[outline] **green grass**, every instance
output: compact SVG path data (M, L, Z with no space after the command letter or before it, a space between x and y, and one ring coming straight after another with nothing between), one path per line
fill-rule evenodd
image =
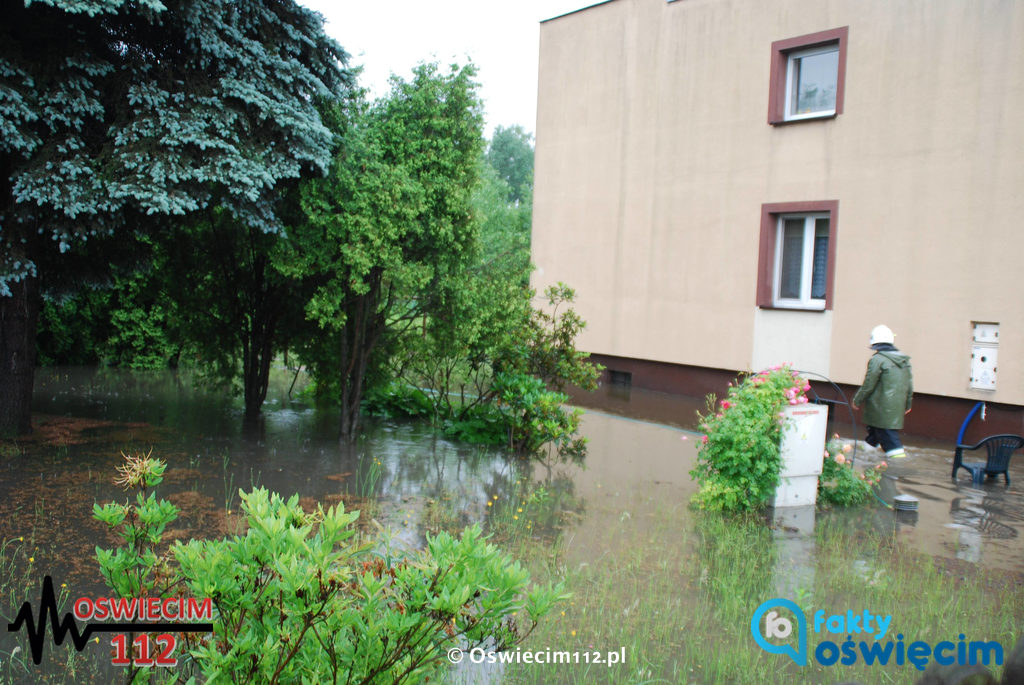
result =
M657 511L640 525L628 519L607 533L613 553L574 566L566 564L566 548L536 543L525 537L517 541L515 553L526 560L536 580L563 577L574 597L537 627L522 649L607 652L626 647L626 663L617 666L513 664L506 670L503 683L806 683L913 683L922 675L911 663L882 665L822 666L814 662L814 649L823 639L842 644L847 635L815 634L810 626L808 667L799 667L786 656L768 654L756 645L750 632L750 619L760 603L781 596L779 587L791 579L777 549L772 530L756 517L732 518L691 512L682 506ZM903 547L890 535L841 519L818 515L811 569L805 569L808 584L787 595L799 604L812 625L814 610L825 610L825 614L868 611L892 616L892 625L882 644L903 633L905 643L953 641L963 632L968 640L1000 641L1007 656L1020 636L1024 615L1024 587L1016 576L971 565L961 568ZM1002 668L990 666L997 678Z
M6 626L14 621L23 603L31 602L34 618L39 619L38 607L42 583L42 572L37 557L53 556L53 543L42 542L47 537L38 535L38 514L25 523L30 530L28 535L0 540L0 623L5 636L0 641L0 685L31 682L40 683L63 683L102 682L104 678L98 674L95 660L74 650L69 637L64 647L55 647L48 640L44 647L43 662L37 666L33 661L23 627L17 635L7 631ZM58 612L61 616L70 609L68 602L70 596L66 583L56 587ZM21 512L13 512L10 518L29 518ZM51 634L47 625L47 638Z

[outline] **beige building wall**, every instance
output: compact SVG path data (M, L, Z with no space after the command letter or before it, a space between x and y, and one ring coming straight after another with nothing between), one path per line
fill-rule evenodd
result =
M578 290L578 310L588 323L580 345L590 352L737 371L786 361L845 383L859 384L869 355L868 332L880 322L897 332L896 344L913 357L917 392L1024 405L1024 2L1011 0L614 0L541 23L533 233L534 286L564 281ZM760 310L756 305L760 215L762 203L838 200L833 309L823 312ZM772 41L848 26L844 111L835 118L773 126L767 122ZM981 391L969 388L972 321L1000 323L997 390Z

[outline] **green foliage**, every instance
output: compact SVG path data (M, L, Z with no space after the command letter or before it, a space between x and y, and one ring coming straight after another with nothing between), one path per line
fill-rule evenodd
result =
M509 444L509 429L507 417L496 403L491 402L484 404L476 404L458 413L458 417L448 421L445 425L445 435L468 443L500 446Z
M545 289L546 308L532 308L525 329L516 333L517 343L505 350L505 354L496 360L495 367L504 371L526 373L538 378L546 385L560 391L571 385L587 390L595 390L602 367L589 362L589 354L578 350L576 346L576 339L586 324L571 306L560 312L562 305L571 305L575 298L575 290L560 282Z
M516 452L531 455L551 444L562 457L580 459L585 453L585 440L578 436L579 412L563 408L569 397L560 391L569 384L593 390L600 368L588 362L588 355L575 349L575 338L585 324L571 307L559 312L561 305L571 304L576 293L562 283L547 289L549 310L529 306L533 293L508 280L457 290L449 301L448 315L430 317L422 337L411 337L399 356L407 383L425 383L432 391L425 397L434 403L434 418L445 424L447 434L474 442L507 445Z
M567 410L563 406L569 399L567 395L548 389L540 378L523 374L511 374L502 372L495 375L493 388L508 430L508 444L514 451L530 454L549 444L553 445L561 456L579 459L585 454L586 439L577 435L582 410Z
M474 217L480 226L479 253L477 260L478 266L493 274L495 278L516 280L520 279L521 285L527 286L530 269L530 239L532 216L531 196L527 196L518 202L511 202L508 198L512 192L507 182L501 178L498 171L489 163L481 162L480 183L474 191L472 200Z
M157 587L160 573L165 570L157 552L167 525L176 519L178 510L173 504L164 500L158 500L150 490L162 482L166 466L165 462L147 455L125 456L125 464L118 468L122 476L116 482L129 490L137 490L135 503L94 505L93 517L115 531L125 545L115 549L95 548L101 572L107 585L121 597L161 596L164 590Z
M707 412L699 418L701 428L705 433L699 448L698 463L689 474L700 482L700 488L692 501L697 508L718 511L746 511L756 509L772 498L779 483L780 461L779 448L784 417L783 406L806 403L809 384L786 365L743 378L736 385L730 384L726 399L718 403L712 394L707 397ZM836 435L827 443L823 463L823 470L818 482L818 501L824 505L848 506L863 503L869 499L885 468L885 464L857 473L846 457L851 448Z
M327 169L334 140L318 113L318 102L344 94L353 82L344 51L323 32L323 17L291 0L201 0L165 4L158 0L48 0L44 2L6 2L0 29L0 319L18 324L0 329L6 372L0 379L0 432L31 430L30 405L39 296L56 274L70 274L77 266L66 253L105 237L173 231L171 218L222 207L247 227L270 233L283 227L276 208L280 182Z
M486 153L488 163L508 186L507 200L516 205L524 204L528 205L532 204L534 153L531 141L533 136L518 125L508 127L496 126Z
M563 595L559 587L529 588L529 573L483 540L478 527L467 529L459 539L443 533L429 540L427 550L411 558L397 559L386 546L378 555L367 545L353 545L355 513L345 513L341 506L306 514L299 508L297 495L286 501L263 490L241 494L250 529L246 535L219 541L193 541L174 550L194 595L213 597L218 613L213 633L219 638L192 652L207 678L229 678L234 682L367 682L408 683L439 679L447 669L446 649L459 645L480 646L493 640L497 649L508 649L523 639L511 615L523 611L531 628Z
M303 349L317 381L341 407L341 435L354 439L364 389L386 357L380 354L430 310L448 278L462 270L470 260L477 230L469 207L482 145L482 113L472 64L443 73L435 63L415 67L413 81L393 80L391 93L373 104L357 100L336 104L326 113L339 141L328 178L307 181L300 194L305 218L289 229L289 240L277 258L277 268L286 275L306 278L316 285L306 307L306 316L320 328Z
M726 398L717 404L714 395L708 395L706 413L699 417L699 424L705 435L699 448L697 465L689 474L700 482L700 489L692 500L699 509L730 511L744 511L758 508L772 497L779 483L780 461L779 448L783 418L781 411L785 404L798 404L807 402L804 393L810 386L786 365L746 377L736 384L730 384Z
M75 292L66 295L44 298L36 340L40 365L101 363L138 369L157 369L176 365L184 346L180 339L179 310L154 281L155 275L151 267L145 266L124 268L112 266L105 282L92 285L83 285Z
M306 293L299 278L286 277L273 267L273 259L286 237L242 223L230 212L220 209L184 222L175 236L164 236L157 241L154 263L164 298L173 305L178 317L178 326L200 368L218 383L235 388L240 377L246 415L252 417L259 414L267 392L271 363L275 356L285 350L306 323L302 307ZM290 217L297 211L294 189L287 185L274 207L280 217Z
M836 434L826 445L822 473L819 478L817 500L824 505L850 506L862 504L870 499L886 467L885 461L878 464L873 468L866 469L858 473L847 456L851 450L851 443L844 443Z
M423 390L397 381L393 381L385 385L379 385L371 387L364 396L363 405L363 410L371 415L387 417L415 417L432 416L434 412L434 403Z
M150 283L151 273L136 271L125 276L116 276L109 295L114 305L109 311L110 325L107 336L100 348L102 359L108 364L139 369L165 368L176 363L182 347L174 339L178 329L175 320L177 309L172 301Z
M254 225L273 231L279 225L271 209L274 185L282 179L298 177L304 168L326 168L332 140L316 109L316 99L335 95L351 78L340 66L348 56L324 34L320 16L292 2L206 0L168 9L160 2L78 1L50 0L57 9L38 3L8 3L0 32L0 158L6 189L0 201L0 293L6 294L9 282L36 275L37 261L54 246L64 253L73 243L120 229L131 210L138 229L146 217L178 215L222 203Z
M102 326L104 331L109 332L109 294L103 290L86 287L72 296L45 298L41 307L37 340L37 363L41 366L64 365L86 365L98 363L102 356L102 339L97 328Z
M244 534L218 540L195 540L171 546L175 569L160 560L155 550L167 525L177 516L176 507L145 492L161 482L165 464L148 456L128 457L118 483L139 491L136 504L95 506L94 516L119 532L126 545L118 550L96 550L102 572L111 588L123 597L160 596L183 583L195 598L211 598L215 609L213 636L188 645L190 659L210 682L265 683L321 682L410 683L442 680L448 668L447 650L455 647L506 650L518 645L556 604L568 597L560 584L531 585L528 571L485 540L478 526L466 529L458 538L445 532L428 539L427 550L398 556L386 540L361 542L354 527L359 512L346 512L343 505L306 513L299 505L298 494L286 500L261 488L240 495L248 529Z

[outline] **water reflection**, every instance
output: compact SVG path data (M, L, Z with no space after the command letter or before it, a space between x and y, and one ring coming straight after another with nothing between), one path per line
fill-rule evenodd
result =
M772 513L777 561L775 567L775 586L778 598L800 597L802 593L812 591L815 586L816 547L815 524L817 519L814 505L775 509Z
M121 449L158 447L170 470L189 474L168 485L180 492L195 489L214 506L232 509L237 489L261 486L330 503L352 495L382 499L373 516L397 527L408 544L421 544L425 533L438 530L441 522L463 525L495 519L513 521L533 484L546 483L547 512L530 524L539 533L573 522L572 536L587 541L581 559L601 547L601 528L618 519L642 516L654 509L686 503L696 488L688 473L695 459L693 424L704 401L612 385L575 399L588 408L582 427L589 440L589 454L584 467L525 465L494 450L453 443L422 424L367 422L360 440L350 446L335 439L335 413L318 411L301 399L301 384L291 393L292 376L281 375L268 393L268 409L257 423L245 424L238 404L225 401L222 393L197 389L189 376L164 372L139 373L110 369L57 369L39 373L34 409L46 415L119 423L79 426L79 431L50 426L64 443L63 453L38 455L33 460L5 460L0 492L31 509L34 499L14 494L14 484L38 483L37 496L53 502L46 489L61 488L68 477L81 483L85 499L119 496L108 481ZM988 482L977 488L965 479L950 481L951 445L908 440L908 458L890 464L880 497L888 505L899 492L919 499L918 516L875 508L869 516L873 523L930 554L1010 569L1024 568L1024 547L1019 532L1024 522L1024 495L1017 485ZM857 463L872 464L881 457L866 449ZM83 479L67 475L71 466L94 474Z

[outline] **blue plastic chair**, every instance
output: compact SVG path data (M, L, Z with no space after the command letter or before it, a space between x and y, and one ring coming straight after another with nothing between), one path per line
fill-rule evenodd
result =
M964 468L971 473L974 484L980 484L986 476L1004 475L1006 485L1010 483L1008 472L1010 458L1014 451L1024 446L1024 437L1012 434L1001 434L987 437L974 445L957 444L956 448L951 478L955 479L960 468ZM978 450L984 447L987 452L987 462L963 462L963 452Z

